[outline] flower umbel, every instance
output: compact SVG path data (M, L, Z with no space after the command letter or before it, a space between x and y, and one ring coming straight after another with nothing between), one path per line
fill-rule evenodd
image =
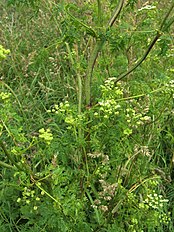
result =
M45 130L46 129L42 128L39 130L39 137L43 139L44 139L45 142L49 145L51 141L53 138L53 136L49 128Z

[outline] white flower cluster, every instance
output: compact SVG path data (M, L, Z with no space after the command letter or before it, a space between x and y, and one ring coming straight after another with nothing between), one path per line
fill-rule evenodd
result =
M95 203L91 206L94 208L98 208L102 211L105 212L109 210L107 204L108 206L108 202L111 201L115 194L116 188L118 187L118 183L111 184L106 182L106 181L102 179L100 180L99 181L101 185L103 190L100 192L99 193L99 199L95 199L94 202Z
M144 156L151 157L151 154L149 149L148 146L141 146L136 144L134 148L134 152L137 153L139 153Z
M111 184L106 182L106 181L102 179L100 180L99 181L103 189L103 191L99 192L99 195L105 200L111 200L112 198L113 196L114 198L115 191L118 185L118 183Z
M148 194L145 200L141 203L139 205L140 208L144 208L147 207L145 208L157 209L161 211L162 211L165 205L169 200L164 198L162 195L158 195L157 193L151 193L153 194Z
M104 85L102 85L100 86L102 94L102 99L98 102L99 110L100 111L94 112L94 116L97 117L102 116L107 119L108 119L112 116L120 114L119 113L119 109L122 107L118 104L117 100L118 98L122 98L123 96L123 91L122 87L115 86L115 78L110 78L106 80L105 81Z
M119 113L119 108L122 107L118 104L117 103L114 99L107 99L109 100L105 100L98 102L98 103L100 107L99 109L100 113L104 114L104 118L108 118L112 115L118 115ZM94 113L95 116L99 115L95 113Z
M134 109L130 108L127 108L126 111L126 120L129 124L129 126L132 126L136 128L137 126L142 125L146 122L147 122L151 121L151 117L146 115L144 115L141 113L137 113Z
M164 203L168 202L168 199L164 199L162 195L159 195L155 193L153 194L151 194L147 195L147 197L144 202L146 203L151 207L155 209L159 208L163 208L164 207Z
M165 84L165 88L163 92L166 93L172 94L172 95L174 99L174 80L170 80L169 82Z
M116 98L124 96L123 95L123 88L116 86L115 83L116 78L110 78L106 80L105 81L104 85L102 85L100 86L103 97L110 98L114 98L112 97Z
M101 152L95 152L91 153L87 153L87 156L93 159L98 158L102 159L101 160L101 164L103 165L106 165L109 161L109 156L104 154Z

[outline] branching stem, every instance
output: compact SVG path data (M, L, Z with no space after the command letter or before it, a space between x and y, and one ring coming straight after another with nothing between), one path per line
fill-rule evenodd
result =
M0 142L0 146L4 152L6 156L9 160L9 162L10 160L12 164L15 165L18 170L23 171L23 170L15 161L12 157L11 155L7 150L3 142L1 140Z
M115 83L116 83L121 80L125 77L127 76L143 63L143 62L147 57L150 52L157 41L163 34L174 22L174 17L171 18L168 22L167 24L167 20L168 20L170 14L172 11L174 7L174 3L173 3L170 8L166 15L165 16L161 24L160 29L157 33L155 37L152 41L149 46L145 52L143 56L140 60L136 62L134 66L130 68L125 72L120 75L115 81Z
M132 72L139 66L141 65L146 58L150 52L154 45L161 35L161 33L157 32L157 34L149 46L142 58L136 63L135 64L134 66L129 69L124 73L123 73L115 80L115 84L116 83L121 80Z
M104 35L100 38L98 38L92 52L90 57L89 59L86 76L85 81L85 95L86 105L87 107L92 105L91 100L91 86L93 71L98 55L100 51L101 51L104 44L106 40L106 38ZM113 15L109 21L107 26L106 27L106 32L112 27L114 23L120 14L121 11L123 6L124 0L120 0L120 1L117 8L116 9Z

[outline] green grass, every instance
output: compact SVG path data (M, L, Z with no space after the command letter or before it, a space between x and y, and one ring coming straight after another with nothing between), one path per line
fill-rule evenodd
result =
M135 61L142 57L147 48L147 44L154 38L157 29L171 4L166 3L167 9L161 8L162 3L149 3L158 8L137 11L144 6L140 0L140 7L135 1L131 1L134 6L133 11L130 6L124 7L119 18L105 36L105 27L115 6L108 1L92 1L88 3L79 1L70 8L64 6L72 1L63 1L59 3L52 1L12 1L8 5L5 0L0 2L0 11L1 19L0 24L1 32L0 45L11 51L6 58L0 61L0 168L0 198L1 208L0 231L42 231L46 232L59 231L86 231L124 231L137 232L174 231L173 220L173 143L174 139L173 116L173 39L172 28L161 37L143 64L119 82L116 81L119 75L134 65ZM94 30L105 43L98 51L98 57L94 66L90 88L91 94L90 99L91 105L86 105L86 79L90 71L90 57L96 55L94 50L96 39L91 36ZM100 2L105 14L101 14L98 7Z

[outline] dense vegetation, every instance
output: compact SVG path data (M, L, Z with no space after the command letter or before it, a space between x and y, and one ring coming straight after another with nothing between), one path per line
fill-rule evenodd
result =
M173 0L158 1L128 0L90 0L86 1L74 0L1 0L0 7L0 148L0 232L39 232L101 231L116 232L153 232L174 231L174 100L174 47L173 40L174 4Z

